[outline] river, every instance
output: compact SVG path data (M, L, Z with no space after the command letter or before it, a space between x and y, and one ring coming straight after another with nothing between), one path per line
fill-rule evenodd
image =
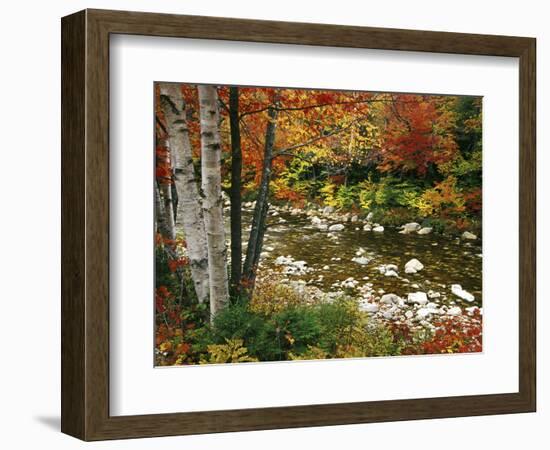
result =
M482 307L482 249L481 240L465 241L457 237L433 233L425 235L399 233L397 228L385 228L384 232L363 231L363 222L345 222L344 230L331 233L321 231L311 223L311 218L304 215L291 215L288 211L278 210L275 217L270 215L261 258L261 270L278 268L274 261L281 255L306 262L309 272L298 275L288 275L290 279L296 280L300 279L326 292L338 290L335 284L352 277L361 283L372 283L374 291L380 293L393 293L406 298L408 293L419 291L426 292L430 290L441 293L441 303ZM451 284L458 284L475 296L474 302L465 302L451 293ZM425 267L416 274L405 274L404 266L412 258L418 259ZM398 277L384 275L377 267L393 263L397 268ZM242 214L245 225L242 241L247 242L251 209L245 209ZM371 261L364 265L352 261L358 251ZM343 222L329 221L330 224Z

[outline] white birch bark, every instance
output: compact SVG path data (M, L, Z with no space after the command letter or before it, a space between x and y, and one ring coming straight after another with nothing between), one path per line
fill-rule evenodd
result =
M210 311L212 319L227 303L229 298L226 248L223 215L223 204L221 194L221 145L219 131L219 110L217 90L216 86L198 85L200 108L201 138L201 163L203 206L204 218L208 249L208 264L210 288Z
M187 255L189 259L191 274L195 291L200 304L208 300L209 290L208 259L206 235L204 225L203 215L197 180L193 164L191 147L186 118L185 104L177 84L164 83L160 85L161 95L161 104L166 122L170 145L174 154L175 166L175 182L178 195L178 209L180 213L175 215L181 219L187 247Z
M164 236L168 235L166 223L164 214L164 209L161 202L161 197L159 188L156 182L154 187L155 193L155 231L160 233Z
M162 196L162 205L164 212L164 222L166 226L166 238L174 241L176 238L175 222L174 215L172 197L171 185L167 183L160 183L160 189Z

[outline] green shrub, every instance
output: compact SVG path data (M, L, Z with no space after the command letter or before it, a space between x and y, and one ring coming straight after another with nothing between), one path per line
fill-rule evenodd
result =
M341 297L334 300L334 302L320 305L317 311L321 328L321 332L320 339L317 345L329 354L334 354L339 345L349 344L352 339L353 330L359 323L361 319L361 314L357 307L357 303L354 300L347 297Z
M299 355L307 350L308 346L312 346L317 344L321 336L321 325L315 307L291 307L274 315L272 319L274 326L275 335L272 336L277 340L280 350L279 359L287 359L289 351Z
M209 332L203 334L197 342L198 348L204 351L210 343L225 344L228 340L241 339L249 355L263 361L284 360L288 359L290 351L298 355L306 351L308 346L316 344L320 338L321 329L315 307L298 307L292 306L267 316L250 310L246 304L242 303L228 306L217 315Z
M335 199L336 206L341 209L350 209L357 205L359 200L359 188L357 185L351 186L342 185L338 188Z
M240 302L228 306L217 314L210 332L210 336L213 342L219 344L224 344L227 340L238 339L242 339L250 354L259 357L264 353L268 354L272 354L276 351L266 343L264 338L268 325L267 321L264 317L249 310L248 305L244 302Z

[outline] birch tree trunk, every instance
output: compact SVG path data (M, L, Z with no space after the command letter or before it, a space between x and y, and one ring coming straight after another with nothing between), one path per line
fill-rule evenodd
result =
M155 181L155 223L156 229L155 231L159 233L163 236L168 236L169 232L167 227L164 210L160 193L160 189L159 184Z
M175 222L175 218L173 208L171 181L171 177L159 181L159 187L161 195L161 203L163 214L164 212L165 238L174 241L176 237ZM167 158L170 158L171 151L168 140L163 140L162 144L167 150Z
M210 289L210 311L212 320L217 312L224 308L229 299L224 226L223 215L223 204L221 194L221 144L219 132L219 111L217 87L208 85L198 85L200 108L201 140L201 162L203 206L204 219L208 250L208 266Z
M268 109L268 123L266 129L266 134L264 148L264 157L260 187L254 211L251 229L243 271L243 283L246 287L249 299L251 297L255 282L257 267L258 266L266 227L266 220L269 207L269 187L272 172L273 150L274 147L278 110L275 106Z
M242 211L241 186L242 158L239 116L239 87L230 87L229 110L231 141L231 171L230 210L231 250L231 289L234 295L239 294L241 284L242 268Z
M185 104L177 84L162 83L160 87L161 93L161 105L166 121L170 145L174 154L175 166L175 183L178 200L177 204L181 212L182 223L187 247L187 251L194 287L199 303L205 302L209 294L207 243L200 196L192 156L192 152L186 118Z

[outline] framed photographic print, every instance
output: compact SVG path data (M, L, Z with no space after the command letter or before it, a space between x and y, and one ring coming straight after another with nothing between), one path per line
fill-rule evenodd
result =
M62 431L85 440L95 440L374 422L535 411L536 402L535 277L535 38L526 38L96 10L84 10L62 20Z

